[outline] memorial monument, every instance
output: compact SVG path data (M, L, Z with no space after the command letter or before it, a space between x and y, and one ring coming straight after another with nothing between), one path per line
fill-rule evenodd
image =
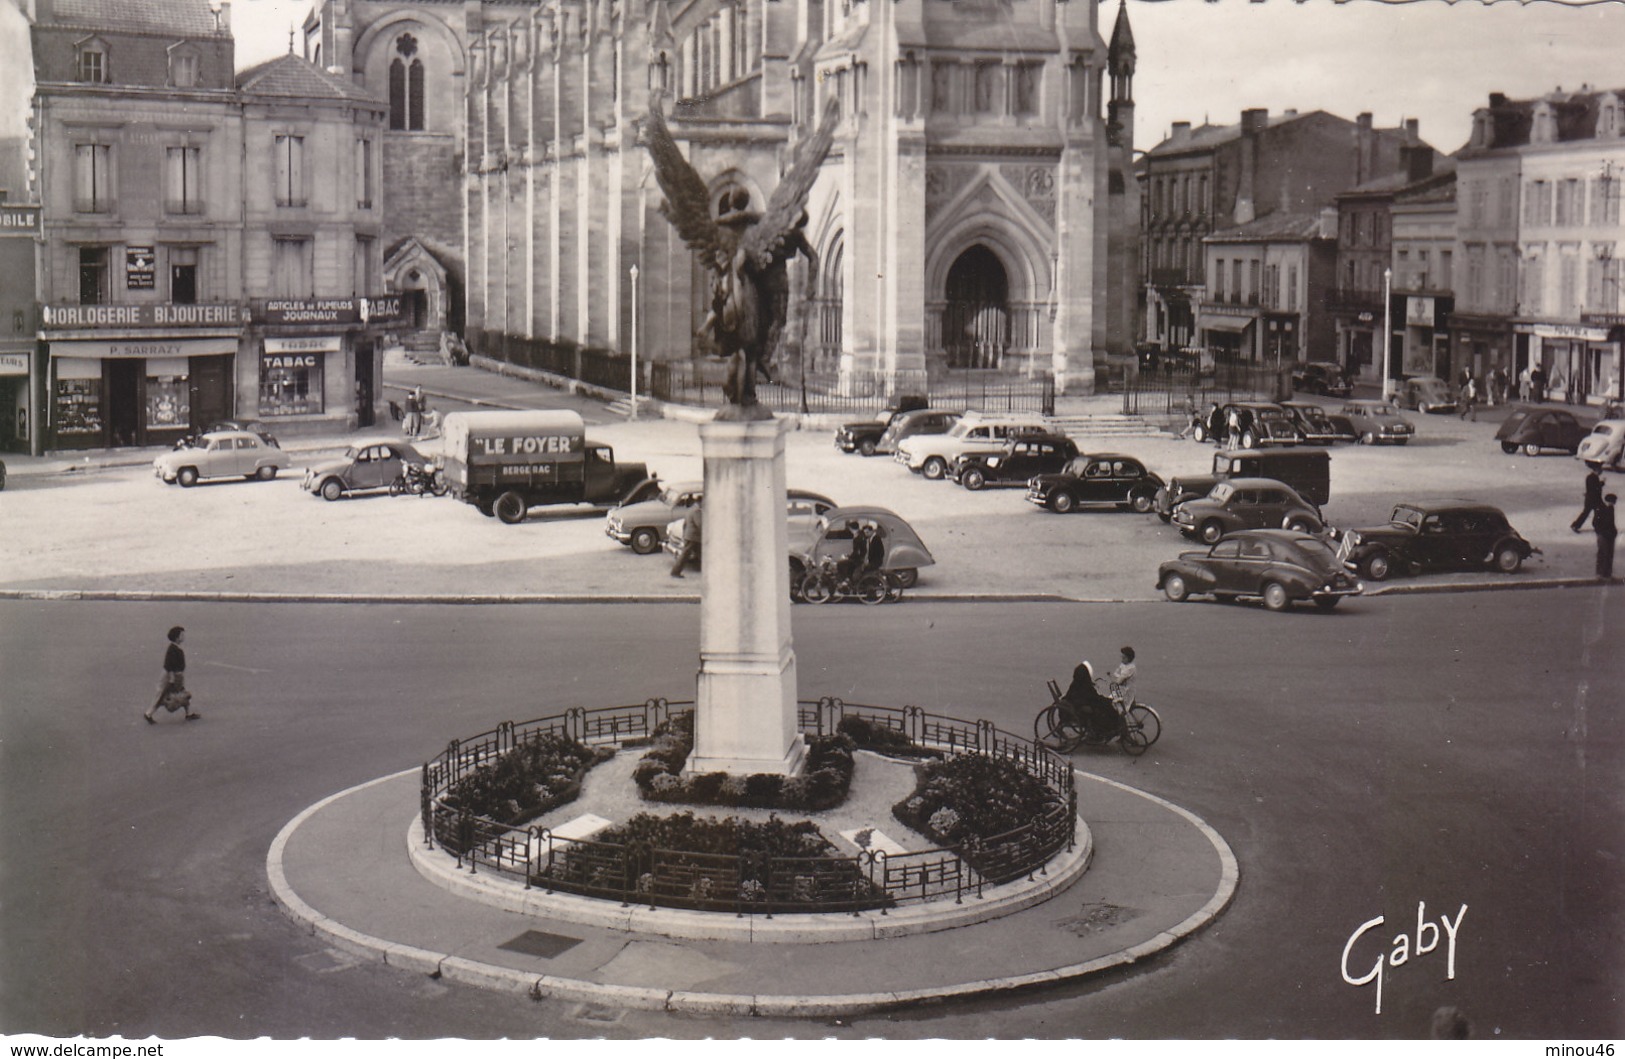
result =
M706 529L702 546L701 659L696 698L695 743L686 771L794 774L805 752L796 717L796 666L791 633L786 509L785 424L756 400L757 377L771 381L771 366L788 310L788 261L798 253L816 260L803 234L807 196L831 145L839 118L837 102L830 100L817 131L797 149L794 160L761 212L752 211L747 191L724 191L713 216L710 188L681 153L657 106L648 117L648 148L666 201L661 210L706 268L710 284L710 311L702 327L729 362L727 406L701 428Z

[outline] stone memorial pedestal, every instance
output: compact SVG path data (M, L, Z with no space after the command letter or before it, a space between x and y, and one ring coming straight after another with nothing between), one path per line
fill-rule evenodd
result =
M767 419L710 421L700 426L705 480L700 665L697 684L695 738L686 771L706 772L795 774L806 750L796 723L796 664L792 645L789 590L784 421Z

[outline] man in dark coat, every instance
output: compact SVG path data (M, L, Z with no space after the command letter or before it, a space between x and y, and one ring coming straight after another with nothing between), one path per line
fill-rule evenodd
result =
M1593 528L1597 541L1596 575L1601 578L1613 581L1613 557L1616 536L1615 507L1617 496L1611 493L1604 497L1605 503L1596 510L1593 519Z
M1571 524L1571 528L1574 533L1580 533L1586 520L1603 506L1603 488L1604 480L1600 472L1601 467L1599 463L1587 461L1589 470L1585 480L1584 491L1584 506L1582 512Z
M691 563L698 564L701 559L703 519L701 506L697 503L691 506L684 520L683 535L683 546L671 571L671 577L682 578L684 569Z

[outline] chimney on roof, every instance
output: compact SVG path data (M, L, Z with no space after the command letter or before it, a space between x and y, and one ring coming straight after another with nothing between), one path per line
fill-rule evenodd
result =
M1338 229L1338 209L1334 207L1322 207L1318 214L1318 222L1317 237L1324 239L1333 239L1337 237Z
M1413 145L1419 143L1419 119L1413 118L1409 118L1405 120L1405 142Z
M231 3L227 0L223 0L215 11L216 25L217 31L227 33L231 32Z
M1355 171L1355 185L1363 184L1374 177L1375 139L1373 127L1373 116L1371 112L1362 112L1357 117Z
M1178 145L1190 141L1191 123L1187 121L1173 122L1170 140L1172 144Z
M1415 183L1425 180L1432 176L1434 161L1432 148L1426 145L1414 143L1400 146L1401 159L1406 171L1408 182Z
M1252 108L1241 111L1240 168L1236 197L1232 215L1232 224L1239 225L1250 223L1257 217L1257 195L1258 134L1267 124L1269 110L1262 108Z
M1287 119L1292 119L1298 117L1298 110L1294 108L1288 108L1283 113L1283 117Z
M1241 131L1244 136L1253 136L1268 126L1268 108L1250 108L1242 111L1241 116Z
M1498 92L1492 92L1489 96L1489 104L1491 108L1507 106L1508 99L1505 94Z

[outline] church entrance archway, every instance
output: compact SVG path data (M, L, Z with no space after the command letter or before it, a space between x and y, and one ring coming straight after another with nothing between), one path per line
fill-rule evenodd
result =
M945 285L945 303L942 320L942 344L950 368L999 369L1009 342L1009 277L1000 259L983 244L975 244L961 253L950 268Z

